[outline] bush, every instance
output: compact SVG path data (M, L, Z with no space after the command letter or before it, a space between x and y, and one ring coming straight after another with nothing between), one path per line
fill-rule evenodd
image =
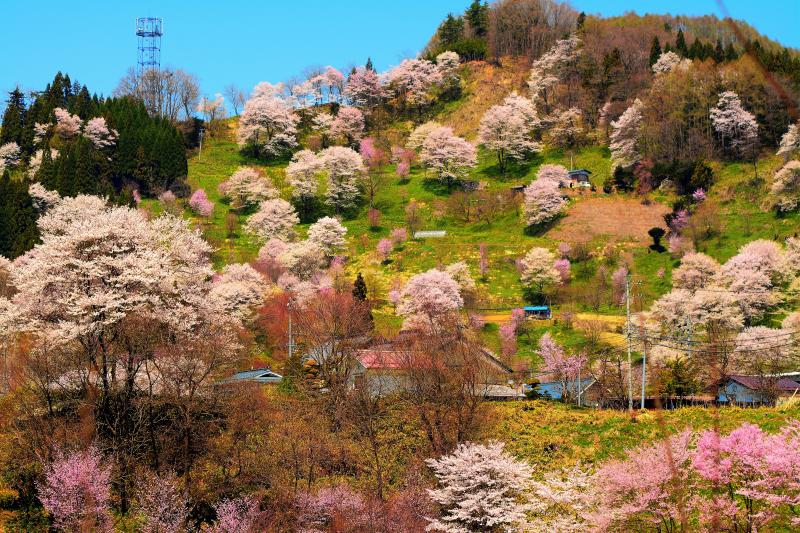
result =
M191 187L184 181L181 179L174 182L170 185L169 190L178 198L188 198L191 194Z

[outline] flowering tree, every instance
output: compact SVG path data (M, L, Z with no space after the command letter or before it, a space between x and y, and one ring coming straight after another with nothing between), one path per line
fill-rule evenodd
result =
M521 278L524 285L534 290L538 294L544 293L548 288L559 284L561 280L560 273L554 268L555 258L551 252L544 248L533 247L520 262Z
M305 211L308 211L310 203L316 195L319 185L319 181L318 177L322 170L323 166L321 159L310 150L304 149L295 153L286 169L287 181L292 187L292 197L302 205Z
M758 125L754 115L743 108L738 95L730 90L719 94L719 100L715 108L711 110L710 115L714 128L721 140L723 149L730 149L734 154L754 157L758 139Z
M345 524L350 528L368 527L370 515L367 504L362 496L343 483L332 487L323 487L314 494L303 493L297 499L296 505L298 509L298 526L305 532L328 530L338 524Z
M656 62L652 66L652 70L655 74L671 72L673 70L681 63L681 59L679 55L672 51L668 51L661 54Z
M19 161L20 149L17 143L14 141L0 145L0 174L2 174L7 167L13 167L17 165Z
M562 195L557 182L547 179L535 179L524 191L523 218L528 226L538 225L552 220L562 213L568 202Z
M213 214L214 206L213 202L210 201L205 191L201 188L194 191L190 198L188 203L191 209L198 215L205 218L209 217Z
M565 149L573 149L583 144L585 140L585 127L583 114L580 109L573 107L558 114L553 125L547 134L550 142L553 146Z
M324 252L318 244L310 240L289 244L286 249L278 256L278 260L289 273L301 281L307 281L319 271L325 264L325 256Z
M708 333L712 335L722 332L737 331L743 326L744 318L737 296L725 291L710 289L699 289L691 298L688 308L688 312L695 324L705 328Z
M800 161L795 160L791 160L784 165L775 175L770 189L776 209L781 212L789 212L795 210L800 202Z
M553 164L545 164L540 166L537 172L537 180L551 181L557 184L566 183L569 179L569 172L563 165Z
M363 113L358 109L354 107L341 107L331 125L330 129L331 135L343 138L348 146L353 146L360 140L363 135L365 126Z
M263 302L267 286L265 279L252 267L246 264L230 264L225 266L221 275L216 278L208 294L209 303L225 316L233 316L242 321L251 316L255 306Z
M349 148L335 146L325 149L319 154L327 179L326 203L340 212L353 207L356 203L361 194L359 186L362 177L365 171L363 160L357 152Z
M359 67L349 75L344 93L345 97L349 100L352 105L369 109L374 107L381 102L385 95L385 90L378 75L373 70Z
M534 515L534 519L528 523L525 530L534 533L548 533L552 532L575 533L589 530L587 520L592 508L591 492L594 479L589 470L579 465L545 473L543 479L533 481L532 486L532 493L530 497L530 512Z
M405 59L397 66L391 69L386 75L389 85L395 92L401 101L413 108L419 109L433 102L434 98L433 89L442 83L443 79L441 70L435 63L422 59Z
M432 121L428 121L416 127L410 134L406 144L406 149L417 152L421 150L425 141L430 133L442 127L439 123Z
M637 97L634 101L617 120L611 123L612 129L609 140L611 153L612 167L627 167L637 162L641 157L637 150L636 146L638 141L643 118L643 104Z
M266 241L272 238L277 238L286 241L292 240L295 236L295 225L299 223L299 217L291 204L283 199L277 198L262 202L258 211L249 217L245 225L245 229L249 232Z
M261 174L257 169L250 167L239 167L229 179L219 185L220 192L232 200L232 205L237 208L257 205L259 203L265 200L276 198L278 196L278 192L269 179Z
M378 241L376 247L376 251L380 259L384 262L388 260L390 254L394 247L393 242L389 239L383 238Z
M397 310L400 315L412 320L425 320L433 322L457 310L463 306L463 300L457 283L449 274L436 269L432 269L426 272L412 276L401 293L401 300Z
M449 186L465 177L469 170L477 165L477 153L474 145L463 139L454 135L453 130L448 127L440 127L433 130L428 134L423 143L420 158L423 163L436 171L438 178Z
M458 284L461 296L465 300L475 292L476 286L474 279L473 279L468 266L463 260L449 265L445 268L445 272Z
M691 292L709 286L717 275L720 269L719 263L708 255L701 253L690 253L683 256L680 266L673 271L672 275L673 287L680 289L685 289Z
M241 146L250 146L268 156L276 156L284 153L297 145L297 126L299 118L293 109L291 102L282 95L283 84L273 85L263 82L256 86L250 98L246 103L240 119L237 139Z
M598 501L598 508L593 520L601 530L635 530L658 529L666 523L668 531L679 531L680 524L685 524L691 496L689 489L690 475L690 431L685 431L655 444L643 446L629 451L625 459L609 461L600 467L594 477L595 493Z
M310 226L308 232L308 240L317 243L327 256L331 257L335 255L337 251L341 250L346 244L345 237L347 230L338 219L330 217L323 217Z
M549 51L533 62L528 82L532 100L536 103L541 101L547 108L551 90L562 79L563 74L579 59L581 42L577 37L572 36L566 39L558 40Z
M711 529L735 531L756 531L779 530L792 524L796 527L799 521L786 511L795 504L800 493L800 487L795 474L800 466L800 456L797 452L800 441L800 429L796 423L785 428L776 435L768 435L755 425L746 423L724 436L714 431L707 431L700 434L695 452L691 455L691 463L699 477L698 498L701 523Z
M80 134L83 123L79 116L71 114L66 110L62 108L55 108L54 112L56 120L55 131L58 135L65 139L68 139L76 137Z
M204 120L208 125L210 129L217 125L218 121L222 120L225 116L226 111L224 103L224 98L221 93L215 93L215 94L213 99L203 96L199 101L196 108L198 112L202 114Z
M39 182L34 182L29 187L29 194L37 211L42 213L55 206L61 201L61 197L58 192L45 189Z
M58 528L67 531L96 531L109 532L113 531L113 521L109 510L110 498L110 467L103 465L98 451L94 447L84 451L67 454L62 451L56 451L54 458L44 469L44 480L37 485L40 500L47 511L53 518L54 525Z
M439 519L430 519L429 530L446 532L465 531L492 531L520 526L524 522L526 508L524 501L530 488L532 470L527 464L514 458L504 451L504 444L497 442L491 442L485 445L470 443L460 444L452 454L435 459L425 461L437 477L439 488L428 491L430 496L443 510Z
M585 366L587 362L586 354L568 355L562 347L558 345L552 337L548 331L540 339L538 353L542 359L541 372L552 375L553 379L559 382L561 386L561 398L566 401L570 395L570 389L569 384L577 381L580 372ZM577 392L578 384L575 388Z
M505 169L507 159L521 160L526 154L538 151L541 147L532 137L533 130L539 124L533 104L528 100L521 97L514 92L506 98L503 104L490 107L481 120L479 130L479 142L488 149L496 152L501 169Z
M249 496L244 496L236 498L224 500L213 506L217 516L217 522L209 529L210 533L251 533L255 531L257 522L259 518L259 502L255 497Z
M408 233L405 227L399 227L393 229L390 234L390 238L395 246L400 246L407 241L408 237Z
M34 152L29 161L27 174L29 179L35 179L36 175L38 172L44 159L44 149L39 149ZM49 149L51 161L56 159L59 155L59 150L52 148ZM4 168L4 157L2 156L3 148L0 146L0 174Z
M182 531L188 514L187 502L179 487L177 478L173 475L160 476L153 474L148 474L142 481L138 490L136 510L137 514L143 518L143 525L142 532L147 533L170 533Z
M559 273L562 284L568 283L571 277L571 264L568 258L559 258L554 263L554 267Z
M83 134L96 148L101 149L114 146L119 133L114 130L108 128L105 118L101 117L96 117L89 120L84 127Z
M460 88L460 78L458 73L458 69L460 65L460 57L455 51L446 51L436 55L436 64L439 70L444 90L446 91Z
M777 154L788 158L800 150L800 124L790 124L786 133L782 136Z

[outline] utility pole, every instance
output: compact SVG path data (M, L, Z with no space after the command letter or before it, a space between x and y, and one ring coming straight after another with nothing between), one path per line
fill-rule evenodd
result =
M579 366L578 370L577 379L577 406L580 407L581 405L581 369Z
M647 375L646 364L647 366L647 340L643 335L642 344L643 348L642 371L641 403L641 409L645 409L645 402Z
M630 275L626 276L625 290L626 312L626 325L627 347L628 375L628 407L629 411L633 411L633 404L632 361L631 354L632 348L630 307Z
M292 318L291 311L289 311L288 322L288 357L291 362L293 354L294 348L295 346L293 338L292 323Z
M202 149L204 134L205 130L202 126L199 130L199 145L198 160L202 154Z

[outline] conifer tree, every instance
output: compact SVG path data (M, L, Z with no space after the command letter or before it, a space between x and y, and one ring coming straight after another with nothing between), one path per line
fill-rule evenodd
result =
M488 5L484 0L483 4L480 0L473 0L465 13L465 17L469 25L471 32L474 37L482 38L486 36L488 32Z
M24 98L23 94L18 87L9 92L9 96L4 114L3 113L2 128L0 131L0 146L10 142L16 142L21 148L23 145L23 130L26 112Z
M682 29L679 29L677 35L675 47L676 52L682 57L688 57L689 51L686 43L684 34Z
M367 297L367 287L361 272L359 272L355 281L352 293L355 299L361 301L366 301Z
M656 63L661 55L662 51L658 37L654 35L653 39L650 52L649 61L650 66Z

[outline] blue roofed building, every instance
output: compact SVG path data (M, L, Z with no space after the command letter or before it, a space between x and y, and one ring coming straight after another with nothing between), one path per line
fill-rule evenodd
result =
M551 308L547 305L539 305L535 306L528 306L522 307L526 318L532 318L544 320L550 319L552 317L552 313Z
M261 369L254 369L238 372L232 376L221 381L220 384L250 383L267 384L271 385L279 383L282 381L282 376L268 368L263 368Z

